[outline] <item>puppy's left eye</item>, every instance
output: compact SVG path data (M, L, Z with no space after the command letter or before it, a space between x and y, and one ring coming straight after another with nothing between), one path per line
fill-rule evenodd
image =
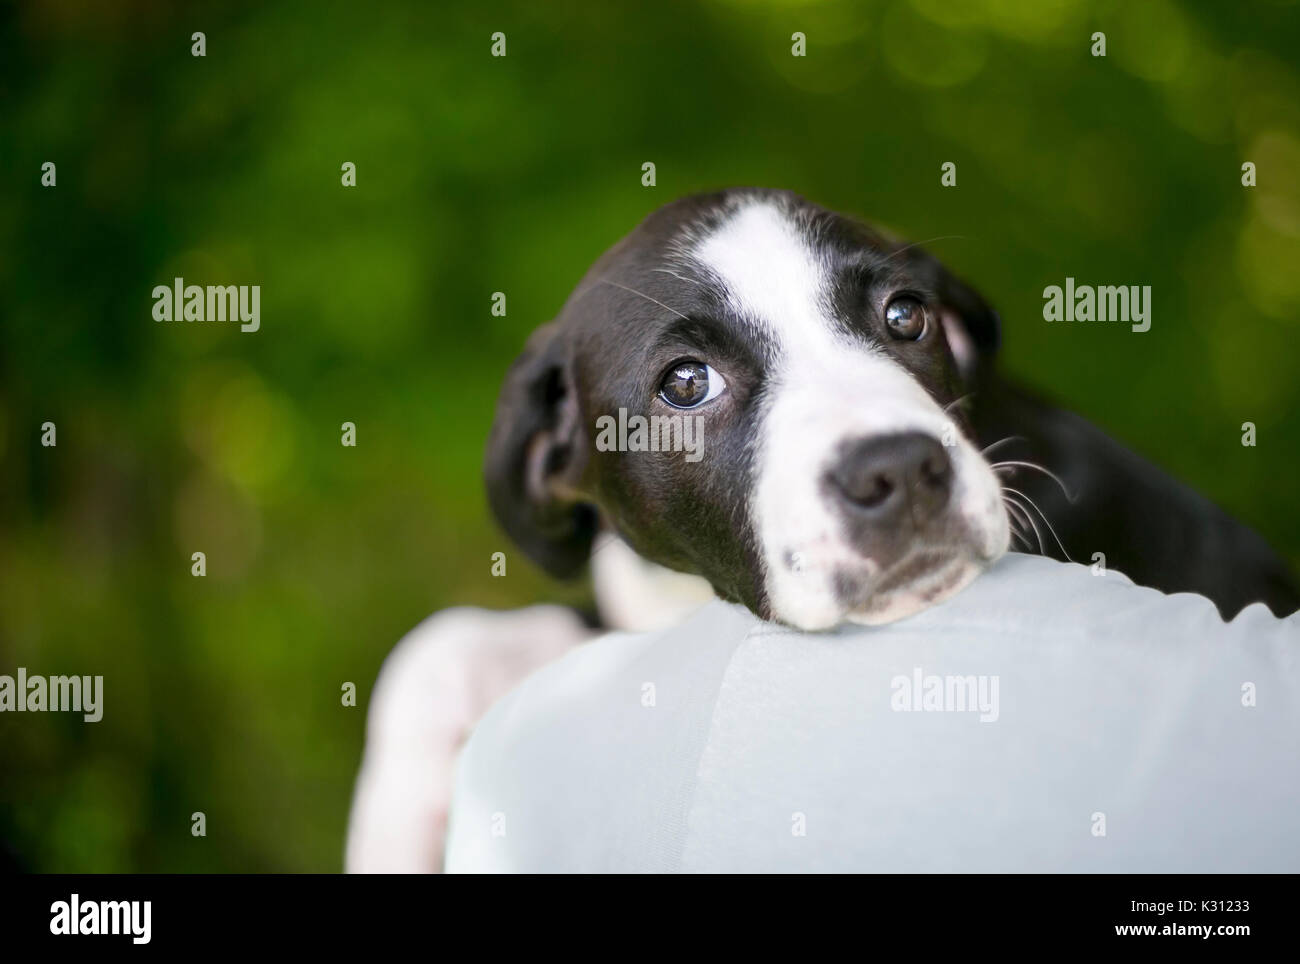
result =
M721 375L709 365L693 360L683 360L673 365L662 380L659 395L670 405L677 408L695 408L715 398L725 390L726 384Z
M927 326L927 309L920 300L912 296L904 295L893 299L886 308L885 319L890 334L899 339L908 340L918 340L924 333Z

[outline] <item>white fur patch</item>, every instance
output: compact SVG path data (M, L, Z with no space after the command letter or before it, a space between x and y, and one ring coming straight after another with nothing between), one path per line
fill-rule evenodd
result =
M742 207L722 228L702 241L694 253L695 259L707 266L726 283L731 306L740 316L763 327L781 345L830 334L818 305L823 292L824 272L794 226L773 204L753 203Z
M555 606L536 606L502 613L465 607L445 610L427 619L403 638L385 660L371 698L367 721L366 746L353 797L345 854L345 869L353 873L440 873L454 784L456 758L469 731L494 702L534 670L562 656L593 635L570 610Z
M691 613L715 597L711 585L700 576L670 570L644 559L613 533L604 533L596 540L591 559L591 571L596 602L603 624L612 631L647 632L660 630L682 623Z

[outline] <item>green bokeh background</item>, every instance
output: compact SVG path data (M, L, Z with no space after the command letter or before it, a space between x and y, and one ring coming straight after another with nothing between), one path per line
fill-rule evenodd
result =
M349 4L291 1L200 6L155 2L6 4L0 23L0 673L104 675L105 719L91 726L70 714L0 715L0 837L14 866L41 871L337 870L370 689L383 655L405 631L438 607L586 600L585 587L552 585L511 551L507 578L489 576L490 553L510 549L488 518L480 482L481 452L501 375L532 327L552 317L589 263L653 207L690 192L743 183L788 188L916 239L955 235L930 247L998 306L1007 329L1004 369L1080 412L1225 505L1300 563L1300 513L1295 512L1300 294L1300 32L1294 5L1024 0L650 4ZM151 289L179 275L196 284L261 284L262 330L152 321ZM1071 275L1081 283L1152 285L1153 328L1042 322L1042 289ZM207 552L208 577L190 576L192 551ZM39 445L41 422L57 423L57 448ZM342 682L356 682L361 705L341 707ZM489 57L492 31L507 34L507 57ZM341 422L357 423L357 448L340 446ZM57 163L57 188L40 187L42 162ZM940 187L942 162L957 163L957 187ZM1242 162L1258 165L1258 188L1241 186ZM191 812L207 814L207 837L190 836ZM207 57L190 56L192 31L206 32ZM357 187L340 186L342 162L357 164ZM1257 424L1258 447L1241 446L1242 422ZM1107 57L1089 55L1095 30L1107 33ZM506 318L489 313L494 291L508 294ZM807 34L807 57L791 57L793 32ZM641 186L643 162L657 164L657 186Z

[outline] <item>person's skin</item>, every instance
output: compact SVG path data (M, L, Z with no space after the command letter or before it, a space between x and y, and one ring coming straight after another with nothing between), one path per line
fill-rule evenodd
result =
M451 818L448 871L709 870L988 871L1300 871L1300 614L1279 620L1257 605L1225 624L1207 598L1186 594L1168 596L1131 584L1123 575L1012 553L952 600L897 623L805 634L760 621L739 606L714 602L672 631L601 638L531 675L486 714L462 754Z

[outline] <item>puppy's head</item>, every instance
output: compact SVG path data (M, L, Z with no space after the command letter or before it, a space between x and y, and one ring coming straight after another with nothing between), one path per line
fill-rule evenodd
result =
M920 249L888 241L866 227L785 192L745 189L686 199L658 210L596 263L553 322L537 331L507 376L488 448L486 471L490 503L505 529L536 562L562 577L582 568L602 519L643 555L668 567L705 576L722 597L743 603L760 616L805 629L827 628L846 618L871 624L900 618L955 593L1008 547L1009 531L999 484L971 440L959 403L997 343L997 318L980 299ZM683 446L674 418L695 420Z

